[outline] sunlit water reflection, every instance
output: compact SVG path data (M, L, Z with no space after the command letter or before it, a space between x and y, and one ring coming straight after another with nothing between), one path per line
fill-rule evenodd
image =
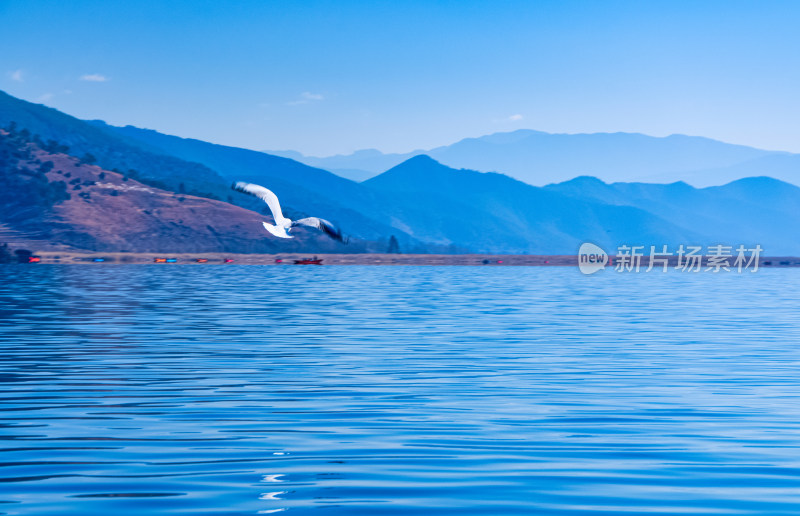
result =
M569 268L162 266L5 266L0 273L0 513L26 515L216 514L305 513L324 508L323 514L596 515L625 514L800 514L800 270L762 270L755 274L618 274L608 271L588 278Z

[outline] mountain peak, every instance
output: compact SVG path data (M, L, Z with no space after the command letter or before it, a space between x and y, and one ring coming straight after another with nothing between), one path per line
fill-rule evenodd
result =
M374 148L370 148L366 149L357 150L350 155L354 157L365 158L370 157L383 156L382 152ZM337 155L340 156L342 155Z
M581 175L567 181L562 182L557 184L567 186L565 185L576 186L608 186L605 182L598 178L593 176L585 175Z
M440 163L427 155L416 155L380 174L362 183L372 188L385 189L406 189L421 184L429 184L442 181L447 182L454 180L457 174L468 171L458 171Z
M452 169L425 154L420 154L409 158L376 177L387 175L394 176L400 174L405 175L422 173L429 174L435 172L451 171Z
M421 166L426 166L435 165L444 166L440 163L426 154L421 154L412 157L403 162L396 167L395 168L406 165Z
M742 185L756 186L754 185L782 185L787 183L778 179L767 176L752 176L732 181L724 186L731 185L735 184Z

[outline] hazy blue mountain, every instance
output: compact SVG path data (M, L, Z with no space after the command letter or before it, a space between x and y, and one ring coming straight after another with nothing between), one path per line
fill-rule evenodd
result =
M800 187L768 177L753 177L738 180L725 185L698 189L682 182L668 184L618 183L607 184L595 178L580 177L570 181L543 187L547 190L571 196L575 198L644 209L681 227L688 228L704 236L703 245L730 244L751 246L759 243L767 254L776 255L798 254L800 250Z
M722 185L738 179L749 177L767 176L800 186L800 155L794 154L778 153L780 154L771 154L728 166L697 170L690 173L692 185L700 187ZM642 181L651 182L668 182L674 180L677 174L655 174L641 178Z
M431 155L454 167L470 166L479 170L495 170L502 171L531 184L543 184L571 179L579 175L591 175L609 181L631 180L645 175L689 172L700 169L727 166L767 155L768 151L728 144L705 138L676 135L660 138L634 133L552 134L534 131L517 131L511 134L492 135L488 137L463 140L453 145L435 150Z
M701 239L701 235L689 229L680 227L640 208L577 198L550 190L531 186L501 174L452 169L426 156L417 156L362 184L368 187L395 197L413 200L394 215L417 238L441 243L450 242L454 244L490 252L561 253L568 254L576 252L580 244L588 240L610 249L622 244L648 244L657 243L674 244Z
M405 154L384 154L375 149L366 149L347 155L337 155L323 158L310 156L305 156L301 153L296 151L264 151L268 153L293 159L308 165L328 170L342 177L361 182L391 168L415 155L422 154L426 151L417 151Z
M800 157L787 153L766 151L745 146L729 144L706 138L680 135L656 137L633 133L557 134L528 130L519 130L507 133L498 133L477 138L468 138L447 146L404 154L382 154L374 149L325 158L307 157L294 153L294 159L333 171L346 169L352 178L354 170L359 170L361 175L374 174L423 153L450 167L500 172L532 185L541 185L568 180L581 175L591 175L610 182L640 180L663 182L685 181L696 186L723 184L732 180L755 175L773 176L796 184L800 183Z

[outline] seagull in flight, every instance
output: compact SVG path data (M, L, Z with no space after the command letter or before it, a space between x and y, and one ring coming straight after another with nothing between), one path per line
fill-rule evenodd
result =
M242 182L236 182L232 185L232 189L244 193L252 195L264 201L268 205L276 225L272 225L266 222L262 222L265 229L274 236L281 238L293 238L289 233L290 230L298 226L304 226L318 229L333 239L343 243L347 245L347 240L342 234L340 230L327 220L315 217L309 217L300 219L293 221L283 216L277 196L271 191L265 187L250 183Z

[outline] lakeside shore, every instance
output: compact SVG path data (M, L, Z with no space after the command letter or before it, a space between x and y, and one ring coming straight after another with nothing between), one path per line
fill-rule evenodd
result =
M432 265L490 266L578 266L578 257L574 255L510 255L488 254L309 254L290 253L268 254L206 253L89 253L50 251L37 253L41 259L39 263L50 264L148 264L163 265L186 264L206 265L213 264L291 265L297 260L316 258L322 260L322 265ZM800 267L800 257L760 257L758 267ZM674 268L677 264L677 256L669 256L668 265ZM641 262L642 269L646 269L649 257L643 256ZM617 258L611 255L608 267L612 267ZM156 259L170 259L169 263L157 263ZM707 257L704 257L702 267L707 266Z

